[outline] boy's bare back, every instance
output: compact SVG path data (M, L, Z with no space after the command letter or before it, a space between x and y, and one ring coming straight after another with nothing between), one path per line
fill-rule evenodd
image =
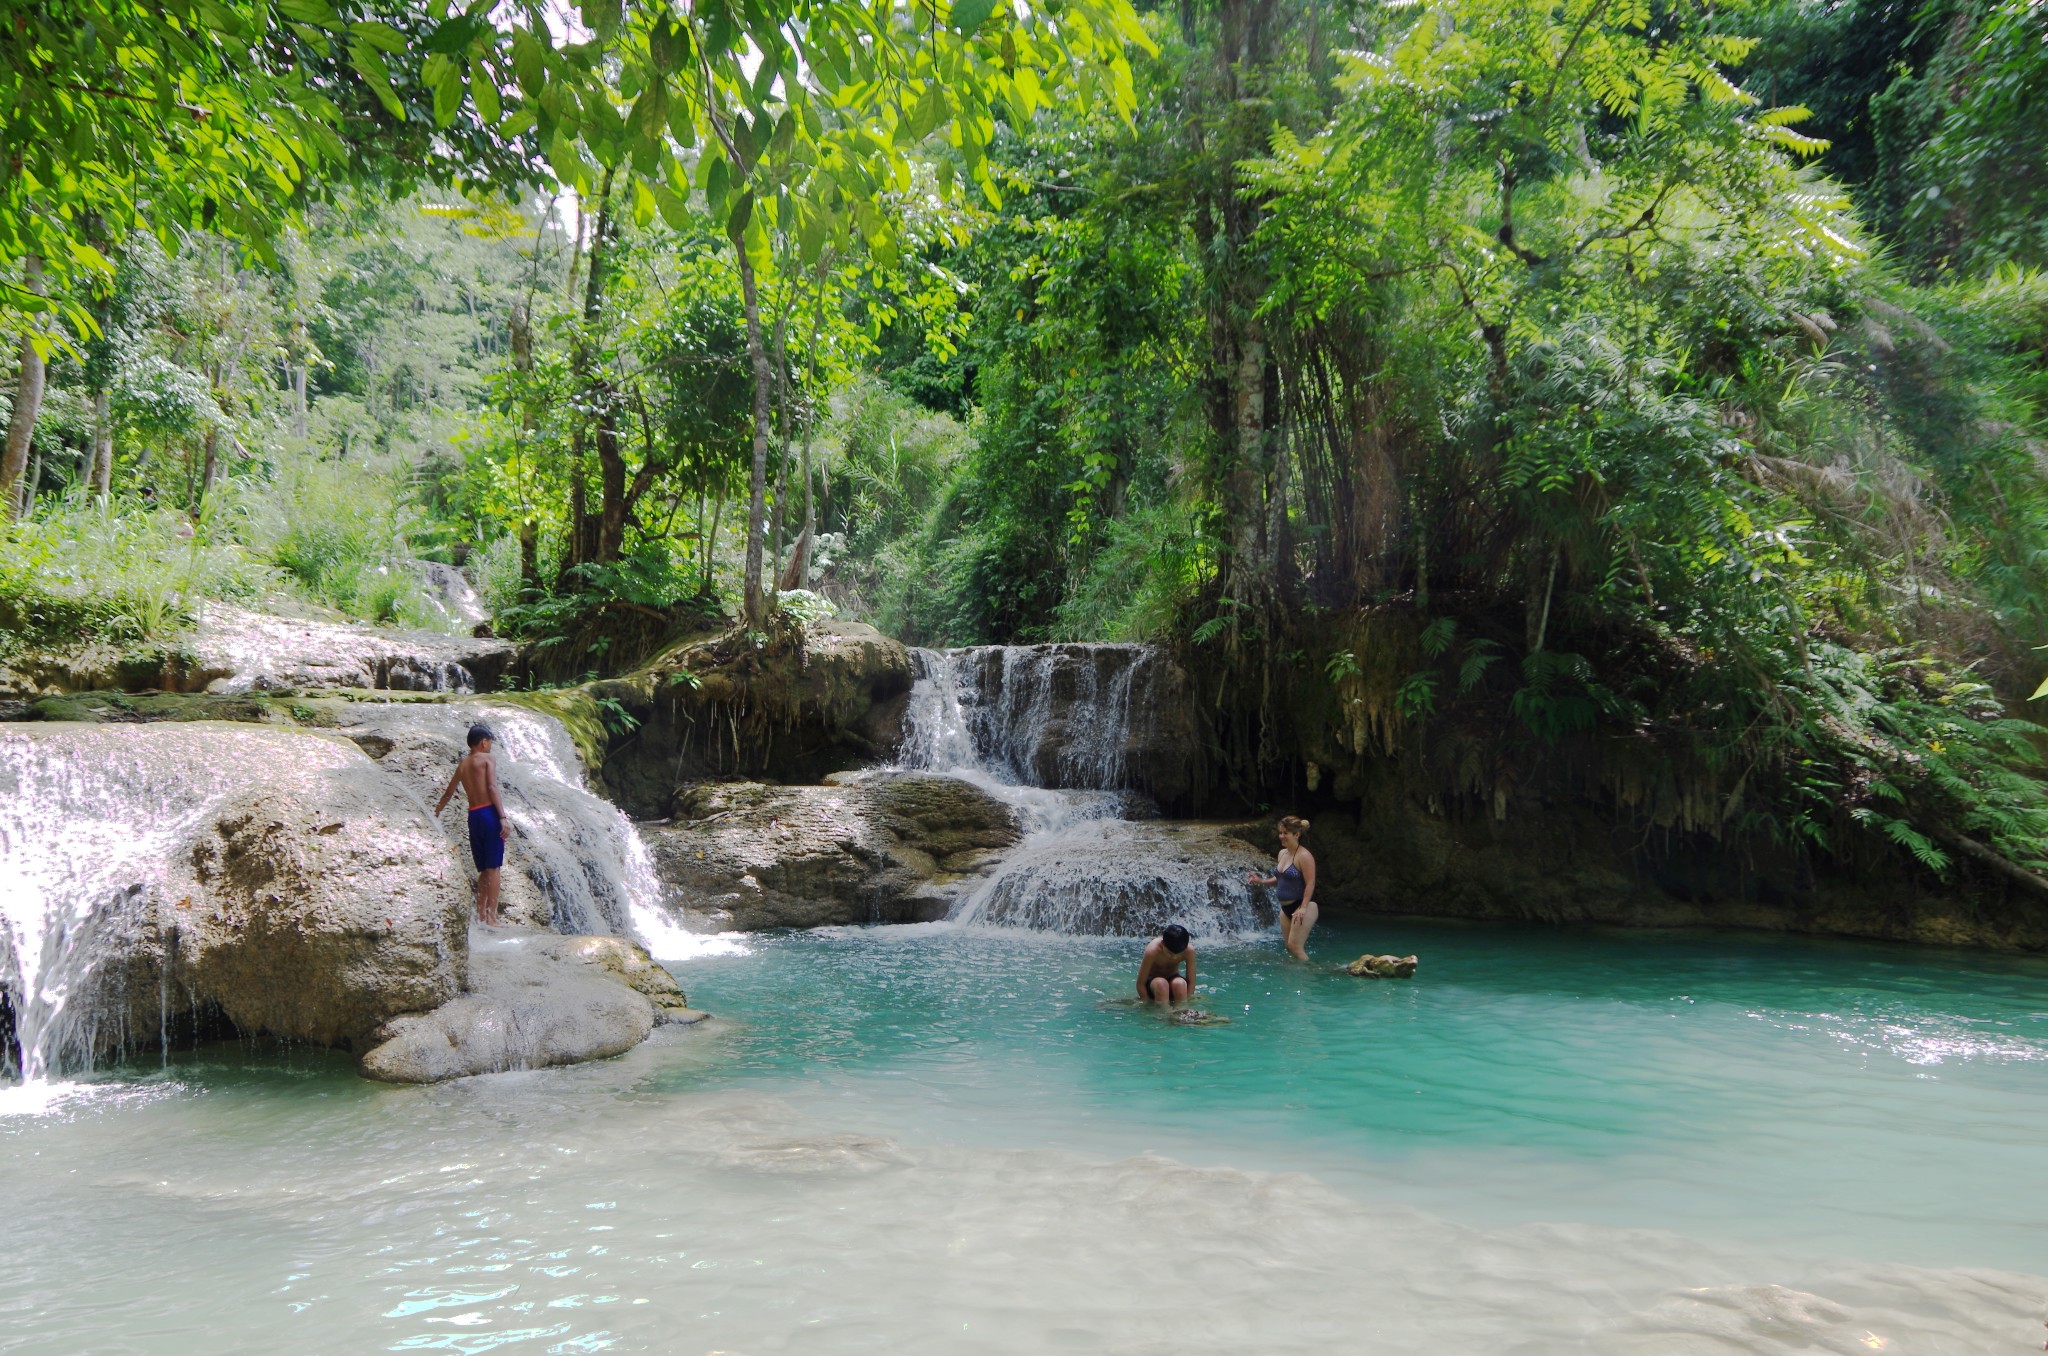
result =
M465 793L468 809L497 804L495 763L491 755L479 749L472 749L461 758L456 769L456 778Z

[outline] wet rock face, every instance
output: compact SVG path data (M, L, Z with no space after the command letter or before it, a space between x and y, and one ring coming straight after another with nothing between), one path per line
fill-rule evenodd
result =
M517 659L517 648L505 641L320 621L286 619L217 604L206 607L188 651L187 671L158 686L188 690L272 690L340 687L411 691L483 692L496 686Z
M447 701L334 703L331 714L339 729L431 810L465 752L467 728L481 721L495 732L494 750L511 832L501 884L501 913L507 922L577 934L630 932L629 867L632 831L611 806L586 791L576 748L559 725L502 699L465 698ZM466 798L458 789L438 816L449 862L468 890L475 877L470 862Z
M1212 825L1103 819L1081 823L1031 842L1003 864L994 879L968 899L960 915L963 922L1083 935L1151 937L1168 923L1180 923L1198 938L1246 934L1272 926L1278 914L1269 892L1247 884L1247 873L1271 869L1261 854L1223 829Z
M461 989L466 971L465 895L438 833L414 797L345 739L308 732L198 722L156 726L24 725L0 731L0 839L9 845L1 950L23 1068L79 1067L97 1056L155 1046L167 1024L189 1028L224 1019L239 1031L351 1048L396 1014L438 1006Z
M639 948L610 937L569 937L540 933L484 938L471 954L469 989L432 1011L394 1018L374 1032L358 1066L366 1077L394 1083L427 1083L488 1072L550 1067L621 1054L642 1042L665 1013L687 1010L671 976L664 995L676 1001L666 1008L627 981L627 969L642 976L659 969Z
M720 929L811 927L853 923L926 921L944 916L957 896L1022 836L1012 810L969 783L933 774L883 772L827 786L775 786L756 783L707 784L685 792L674 824L644 828L669 903L700 924Z
M917 712L901 753L907 763L935 767L970 760L1019 785L1066 789L1135 790L1167 806L1186 806L1194 795L1201 739L1185 672L1156 646L1119 644L1051 644L1032 646L997 646L914 653L922 695L957 702L957 712ZM920 747L933 736L965 739L972 749ZM957 714L957 734L949 725Z
M604 760L603 777L611 796L636 818L661 818L675 812L677 789L703 779L752 778L805 784L887 758L900 742L912 679L910 652L869 625L828 620L807 629L800 650L755 651L727 636L705 636L675 647L635 675L590 686L593 696L615 703L633 722L632 736L617 741Z

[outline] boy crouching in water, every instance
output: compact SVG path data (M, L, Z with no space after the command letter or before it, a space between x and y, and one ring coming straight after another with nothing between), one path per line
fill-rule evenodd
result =
M509 830L492 752L493 735L486 725L476 724L467 733L469 751L459 762L434 809L437 817L448 803L458 783L464 791L469 805L468 828L473 862L478 871L475 901L476 918L489 927L500 924L498 909L501 872Z
M1136 983L1141 999L1168 1005L1186 1002L1193 993L1196 981L1196 957L1187 930L1179 924L1168 924L1158 938L1151 941L1143 954ZM1180 973L1183 962L1186 968L1185 978Z

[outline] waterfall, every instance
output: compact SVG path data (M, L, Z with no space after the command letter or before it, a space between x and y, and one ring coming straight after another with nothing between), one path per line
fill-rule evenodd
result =
M899 760L905 766L966 779L1013 807L1028 831L1025 840L952 914L961 923L1069 933L1140 936L1177 921L1198 936L1219 937L1270 927L1273 909L1245 882L1246 871L1267 866L1262 855L1211 826L1127 819L1131 751L1156 715L1133 697L1162 658L1151 647L1132 645L1047 645L913 651L914 681Z
M168 859L219 807L250 767L251 750L222 740L210 767L195 769L140 740L106 758L82 759L37 741L0 732L0 1027L11 1028L12 1041L0 1040L15 1075L29 1082L90 1065L97 1050L132 1050L130 1019L140 1003L155 1011L159 1030L193 1006L188 994L173 993L178 915L166 889Z
M92 1067L98 1056L119 1058L167 1041L172 1023L196 1018L200 1004L178 972L184 901L170 884L179 858L233 796L278 780L274 746L238 740L224 730L199 759L173 756L146 732L138 728L102 758L0 728L0 1071L29 1083ZM664 912L651 858L626 816L590 791L572 742L558 720L506 703L360 703L347 706L342 730L429 807L453 769L469 724L482 718L496 733L501 782L515 833L507 864L530 881L557 931L636 936L657 958L680 959L727 945L683 931ZM442 822L451 854L465 854L459 794ZM332 760L332 745L311 733L300 737Z
M508 870L520 871L548 904L549 922L560 933L632 935L658 957L674 960L703 951L706 941L677 927L660 905L661 891L649 853L624 813L592 792L573 742L559 719L511 703L475 700L445 703L355 703L348 710L349 729L373 755L409 774L430 806L460 756L469 726L480 721L491 728L513 837L507 856Z
M1003 777L1013 785L1069 789L1116 790L1129 788L1128 754L1135 737L1132 697L1135 686L1161 659L1149 645L1062 645L992 646L947 651L913 650L914 684L904 757L911 765L936 769L977 768Z

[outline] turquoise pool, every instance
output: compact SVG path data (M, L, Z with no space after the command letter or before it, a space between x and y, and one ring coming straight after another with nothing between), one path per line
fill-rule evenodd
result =
M719 1016L606 1064L416 1089L375 1088L330 1054L222 1046L120 1071L0 1120L0 1206L16 1244L0 1283L0 1352L153 1351L1191 1352L1624 1353L1984 1352L2038 1350L2048 1298L2048 963L1772 938L1581 932L1400 922L1318 930L1313 948L1331 964L1368 949L1420 954L1416 980L1375 982L1289 964L1271 942L1204 948L1201 1006L1224 1021L1182 1026L1131 1002L1132 943L926 926L757 937L677 967L693 998Z

